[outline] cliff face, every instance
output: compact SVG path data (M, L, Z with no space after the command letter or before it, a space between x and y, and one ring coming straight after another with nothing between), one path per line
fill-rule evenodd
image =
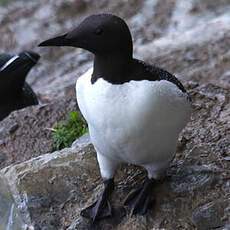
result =
M157 185L153 194L157 202L147 215L130 217L116 211L114 218L100 222L95 228L104 229L229 229L229 187L230 111L229 100L230 78L230 1L226 0L219 1L201 0L181 1L183 0L110 1L58 0L44 1L40 0L21 5L22 1L11 2L8 6L0 9L0 30L1 36L0 51L15 52L24 49L32 49L40 53L42 57L41 62L30 72L29 82L37 94L42 104L14 112L0 123L0 229L21 229L17 226L26 226L32 229L89 229L90 224L79 215L81 209L94 201L102 188L94 150L87 137L79 140L70 148L52 153L52 142L49 128L57 121L63 119L71 110L76 109L74 86L76 80L91 64L92 56L85 51L69 48L46 48L40 49L34 46L43 40L68 30L73 27L88 14L108 11L124 17L129 25L134 38L135 56L144 60L162 67L176 74L191 94L193 103L193 114L191 120L181 134L178 144L176 157L168 171L166 179ZM116 187L112 203L118 207L128 192L144 179L145 172L133 166L122 166L118 171L116 177Z

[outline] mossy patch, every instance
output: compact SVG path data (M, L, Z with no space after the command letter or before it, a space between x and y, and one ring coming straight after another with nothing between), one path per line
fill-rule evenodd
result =
M11 0L0 0L0 6L3 6L8 4Z
M80 114L80 113L76 111L72 111L69 115L68 120L59 122L53 127L52 132L53 146L54 150L59 150L68 147L70 147L73 142L79 137L88 132L87 124L86 123L84 119Z

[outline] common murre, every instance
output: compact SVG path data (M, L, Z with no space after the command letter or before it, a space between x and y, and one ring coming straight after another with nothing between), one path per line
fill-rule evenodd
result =
M178 135L185 126L190 116L191 108L188 94L177 78L166 71L154 66L149 65L142 61L133 58L133 48L131 35L128 27L122 19L110 14L100 14L87 17L75 30L43 42L39 46L71 46L86 49L95 55L93 68L89 70L77 80L76 87L77 99L80 109L88 124L90 136L96 150L101 174L104 181L104 190L97 202L80 212L84 216L90 218L94 221L98 219L112 215L111 206L109 201L110 195L114 188L113 178L118 165L124 162L142 166L147 170L148 175L143 185L139 188L126 199L125 204L129 206L133 214L145 214L149 206L152 188L156 180L160 178L169 165L175 154Z
M25 81L27 75L33 66L36 64L40 57L37 53L30 51L25 51L15 55L5 54L0 54L0 120L4 119L10 112L32 105L38 104L38 101L36 95L31 88Z

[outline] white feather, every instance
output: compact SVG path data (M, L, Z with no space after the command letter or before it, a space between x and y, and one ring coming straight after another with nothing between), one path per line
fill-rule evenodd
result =
M102 177L107 178L112 178L117 165L121 162L125 162L144 166L148 171L149 177L157 178L168 165L175 153L178 136L180 132L186 124L190 116L191 111L190 104L187 99L187 95L180 90L177 86L170 82L165 80L157 81L132 81L122 84L114 85L100 78L92 85L91 80L92 68L78 79L76 86L77 99L80 109L88 124L91 138L96 150Z

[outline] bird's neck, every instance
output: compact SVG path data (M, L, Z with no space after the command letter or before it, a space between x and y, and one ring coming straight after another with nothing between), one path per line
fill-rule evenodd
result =
M114 55L95 55L94 62L94 67L91 82L94 83L98 80L96 79L102 78L107 81L114 84L118 84L122 83L125 78L127 71L128 67L132 61L132 55L116 54L112 54Z

